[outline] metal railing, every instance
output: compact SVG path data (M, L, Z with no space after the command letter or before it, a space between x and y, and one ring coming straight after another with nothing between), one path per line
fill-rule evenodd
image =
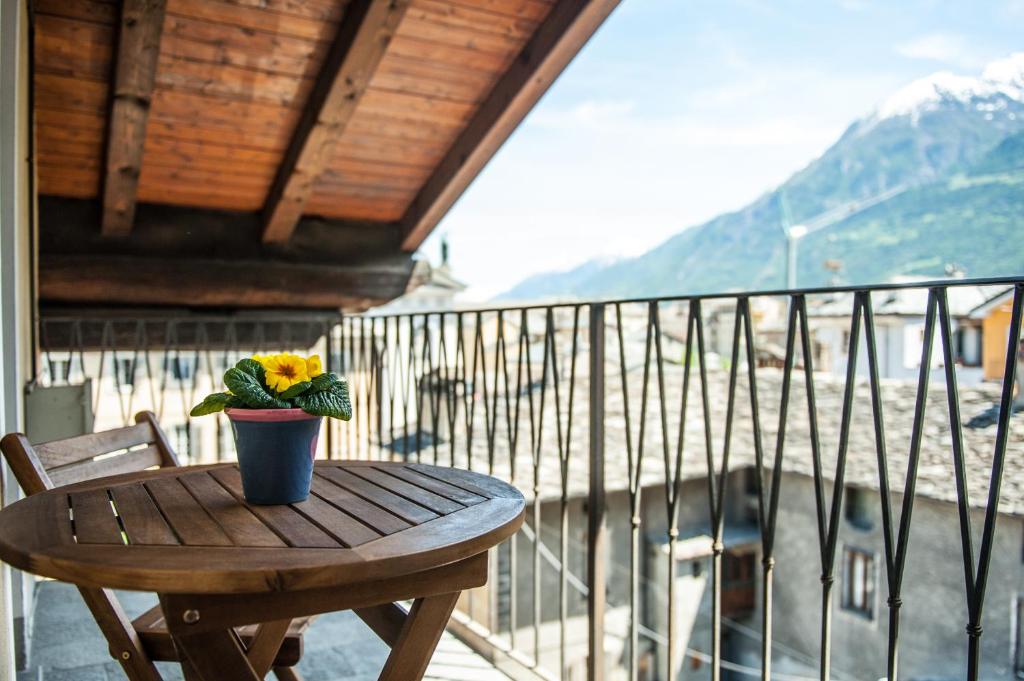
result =
M592 302L323 318L323 337L304 341L351 381L354 421L329 426L325 455L344 458L403 459L482 470L522 488L529 501L525 529L496 551L490 588L471 594L464 604L464 634L515 673L544 678L636 679L759 676L764 679L897 678L902 665L914 676L933 673L918 648L953 640L954 616L964 610L967 646L926 651L945 670L960 668L968 679L1011 677L1023 656L1012 616L986 617L985 603L994 557L1024 511L1022 468L1011 466L1012 484L1003 488L1007 461L1022 458L1024 437L1012 414L1024 291L1024 278L1011 278ZM191 326L192 391L241 351L235 321L188 318L172 322ZM924 497L928 516L913 526L929 538L957 532L964 590L953 592L912 541L912 518ZM856 544L866 556L877 540L888 625L866 630L850 613L878 618L876 577L844 553ZM881 536L850 526L850 490L865 490L876 502ZM997 381L985 383L975 367L984 334L1007 334L984 344L1005 353ZM82 374L114 386L100 363L85 360L127 340L110 329L106 346L79 353ZM1013 575L998 574L999 599L1014 599L1021 572L1018 546ZM1009 651L982 648L982 624L997 628L992 645L1009 642ZM136 344L133 353L181 354L181 347ZM731 587L757 563L762 567L749 592ZM246 337L254 351L273 348L254 326ZM212 344L194 325L227 324ZM939 616L928 614L927 590L941 594ZM860 645L880 637L874 659L864 660ZM67 343L44 348L49 359L75 349ZM806 578L813 566L817 595L811 597ZM980 545L975 540L972 515L981 521ZM900 637L907 611L915 627ZM97 323L67 318L44 324ZM962 402L978 413L962 418ZM818 631L811 646L806 621ZM843 642L835 661L833 638Z

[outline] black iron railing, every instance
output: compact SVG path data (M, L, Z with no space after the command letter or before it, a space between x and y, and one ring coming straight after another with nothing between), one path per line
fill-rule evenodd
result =
M354 421L329 427L325 456L379 459L402 458L487 471L520 486L530 501L525 529L496 552L490 589L471 594L456 625L461 634L513 671L546 678L655 679L737 676L842 679L935 675L935 668L970 679L1012 677L1020 651L1019 621L983 610L997 547L1020 528L1024 467L1006 464L1024 456L1024 417L1012 418L1024 289L1024 279L1010 278L387 314L316 319L323 333L300 334L302 351L318 350L351 381ZM218 367L248 349L287 349L281 333L229 330L238 320L191 318L135 321L140 334L117 333L118 320L104 333L78 327L100 322L50 317L41 331L70 340L47 346L46 358L78 355L82 375L116 388L109 364L88 357L115 351L194 357L191 392L215 380ZM915 552L911 518L922 497L931 505L918 533L958 532L965 590L954 593ZM852 537L867 556L877 540L888 623L866 631L849 613L874 614L875 579L867 568L848 590L856 575L837 558ZM844 500L853 488L877 496L880 536L849 527ZM1011 600L1024 577L1018 559L999 563L999 599ZM1000 374L987 384L974 364L983 341L989 355L998 347ZM725 571L744 576L750 561L762 567L753 587L726 593ZM151 344L138 339L144 333L167 339L188 335L191 344ZM813 598L804 583L811 560L820 583ZM76 351L73 338L106 337L107 341ZM953 647L951 630L966 625L967 646ZM982 647L985 624L997 629L991 641L1010 650ZM173 336L144 325L181 324ZM808 645L806 621L814 621L816 645ZM972 515L981 521L980 546L975 543ZM866 658L862 649L873 636L882 637ZM901 637L901 625L909 611L914 627ZM162 391L184 383L155 378ZM928 588L939 596L938 603L924 601ZM251 323L282 326L278 317Z

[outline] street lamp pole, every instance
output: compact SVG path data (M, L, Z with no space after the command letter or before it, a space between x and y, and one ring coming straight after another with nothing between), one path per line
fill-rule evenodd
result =
M806 235L808 230L805 225L799 224L785 229L787 245L786 278L787 289L794 290L797 286L797 270L798 246L800 239Z

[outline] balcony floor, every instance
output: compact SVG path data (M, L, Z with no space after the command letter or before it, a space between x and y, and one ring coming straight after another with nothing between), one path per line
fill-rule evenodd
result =
M48 581L38 583L29 669L18 674L18 681L122 681L126 678L117 663L108 656L106 643L75 588L63 583ZM306 635L304 656L298 668L305 681L375 681L389 649L351 612L327 614L317 619ZM425 678L431 681L509 681L506 677L447 632L443 637ZM151 594L120 592L119 598L130 616L134 617L156 602ZM177 664L159 663L158 667L166 681L180 681L182 677Z

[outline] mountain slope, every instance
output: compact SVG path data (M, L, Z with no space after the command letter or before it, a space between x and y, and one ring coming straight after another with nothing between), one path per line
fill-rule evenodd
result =
M780 186L744 208L682 232L643 255L601 267L590 263L570 272L535 276L502 296L512 298L570 295L604 297L653 295L778 287L784 284L785 242L781 225L807 223L830 213L829 226L806 237L801 244L797 279L802 287L826 284L833 275L821 266L825 260L841 261L841 280L858 283L879 282L900 274L942 275L946 264L954 261L974 277L1024 272L1024 170L1020 169L1024 139L1024 52L991 64L978 80L939 73L904 87L869 115L853 123L831 148ZM848 209L888 194L893 196L843 218Z

